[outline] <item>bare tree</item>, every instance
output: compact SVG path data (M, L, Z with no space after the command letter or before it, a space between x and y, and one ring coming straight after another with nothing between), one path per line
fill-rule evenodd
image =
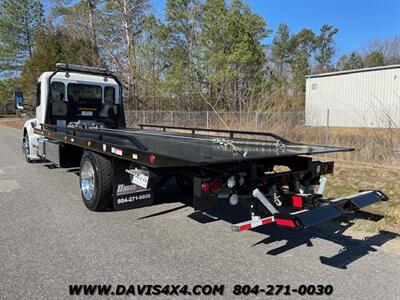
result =
M139 107L142 102L138 94L137 87L138 70L137 65L137 56L136 52L143 29L144 23L149 5L147 0L109 0L106 4L102 12L102 36L101 41L103 53L116 66L117 70L121 72L123 82L126 88L126 93L125 97L127 102L134 107Z
M364 51L364 55L367 56L373 53L382 53L386 65L395 64L400 64L400 36L396 36L392 38L380 39L379 38L375 39L365 47Z

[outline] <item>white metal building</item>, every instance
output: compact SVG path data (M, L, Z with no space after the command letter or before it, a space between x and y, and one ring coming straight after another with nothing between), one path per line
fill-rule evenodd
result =
M355 127L400 128L400 65L393 65L389 66L362 69L327 73L306 76L306 101L305 105L306 117L306 125L311 126L326 126L329 121L329 126L336 127Z

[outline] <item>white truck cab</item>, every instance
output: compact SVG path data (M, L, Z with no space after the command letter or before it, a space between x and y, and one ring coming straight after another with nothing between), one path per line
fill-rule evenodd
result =
M36 90L35 118L29 120L25 122L23 132L23 141L22 148L28 162L41 159L38 146L42 137L33 132L33 128L40 128L41 124L51 124L64 127L79 124L83 125L88 122L93 124L93 117L96 116L96 120L104 120L99 125L110 128L116 128L125 127L121 97L121 86L117 78L104 69L73 65L63 64L56 64L57 70L54 72L45 72L39 77ZM23 109L23 95L18 92L18 100L16 95L16 105L18 109Z

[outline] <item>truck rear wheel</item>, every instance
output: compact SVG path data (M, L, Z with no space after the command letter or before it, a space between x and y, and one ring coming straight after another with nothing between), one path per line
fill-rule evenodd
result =
M87 208L93 211L100 211L109 208L112 204L112 165L111 160L90 151L85 151L82 157L80 167L80 184L83 201Z

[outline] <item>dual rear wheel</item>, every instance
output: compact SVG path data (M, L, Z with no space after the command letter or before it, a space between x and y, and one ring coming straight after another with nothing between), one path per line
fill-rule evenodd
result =
M80 167L80 184L83 201L87 208L93 211L100 211L108 209L112 206L112 165L111 160L100 155L89 151L85 151L82 157Z

